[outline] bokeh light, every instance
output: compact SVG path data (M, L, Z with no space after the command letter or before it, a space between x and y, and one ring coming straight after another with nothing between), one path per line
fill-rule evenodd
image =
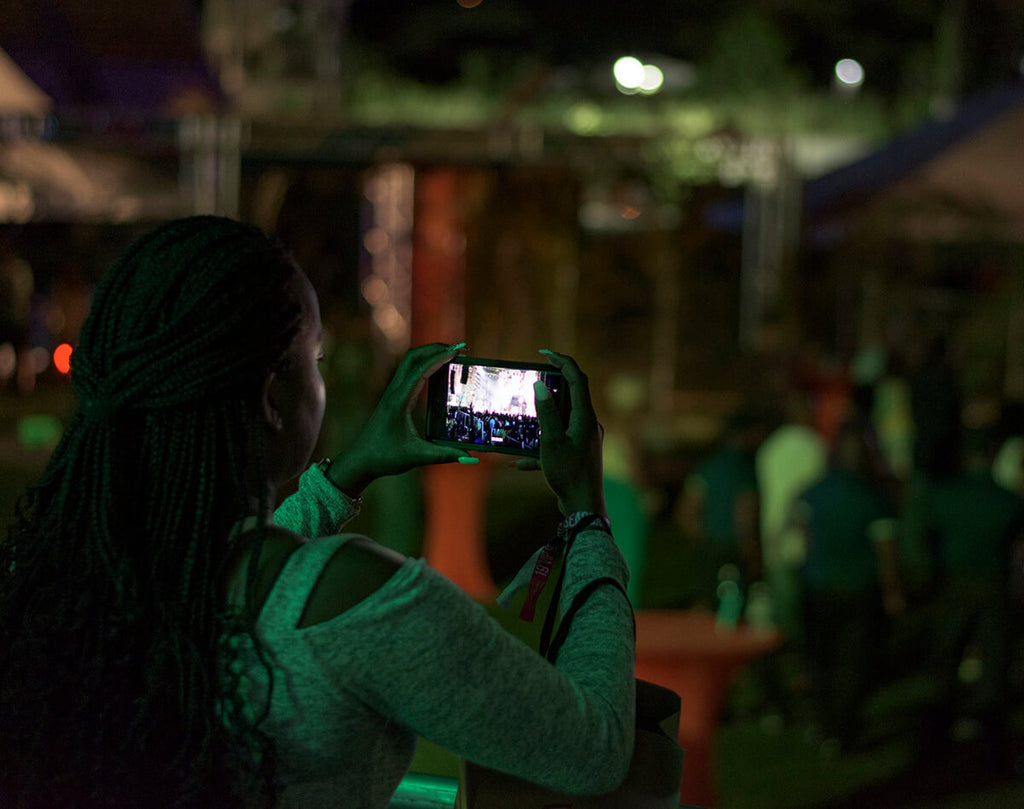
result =
M62 343L53 351L53 362L56 369L62 374L68 374L70 371L70 360L73 350L72 346L66 343Z
M644 65L637 58L630 56L618 58L613 67L613 74L620 89L636 91L640 88L644 80Z
M565 112L565 122L570 129L577 134L584 135L590 135L596 133L601 126L603 119L603 114L601 109L597 104L582 101L576 103Z
M17 420L15 430L18 443L22 446L29 449L49 449L56 445L60 438L63 430L63 426L58 418L50 414L27 414Z
M645 64L635 57L631 56L625 56L617 59L613 66L613 73L618 90L624 94L630 95L638 93L649 95L658 92L664 84L664 72L658 67L651 64Z
M643 77L639 87L640 91L646 94L652 94L658 92L664 84L664 75L662 70L656 66L648 64L643 66Z
M12 343L6 342L0 345L0 380L5 380L11 378L15 373L17 361L17 353Z
M50 362L50 352L44 347L38 346L29 350L28 354L28 358L35 373L40 374L44 372L49 366Z
M864 83L865 75L863 67L858 61L850 58L845 58L838 61L835 66L835 77L840 84L851 89L860 87Z

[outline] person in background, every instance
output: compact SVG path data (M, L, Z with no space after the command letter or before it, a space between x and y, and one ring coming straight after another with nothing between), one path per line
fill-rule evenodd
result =
M1016 494L1024 497L1024 402L1017 400L1006 400L1001 403L1001 411L996 431L998 447L993 458L992 469L993 478L999 485Z
M650 522L642 486L637 479L635 453L628 434L606 431L604 442L605 494L610 521L616 526L616 541L630 569L630 582L628 594L635 607L642 603L642 587Z
M768 435L756 452L756 471L760 494L760 525L765 581L769 588L776 625L790 641L799 643L802 625L800 613L800 570L806 554L805 536L794 520L794 509L799 496L812 484L824 476L828 463L828 448L813 426L814 416L812 404L802 391L791 390L786 398L782 423Z
M646 388L642 381L629 375L615 375L604 389L602 412L604 432L603 455L605 496L610 519L616 528L616 541L629 566L630 572L629 596L635 608L642 606L644 595L643 587L649 540L653 523L644 473L644 466L638 429L646 402Z
M739 571L741 590L761 578L761 549L759 533L760 505L754 454L761 438L761 424L750 412L741 411L728 418L719 444L687 479L677 509L677 521L697 555L699 572L697 600L701 606L714 608L721 570L728 568Z
M1007 437L1000 447L993 461L992 470L995 481L1006 490L1018 494L1024 494L1024 436L1015 434Z
M961 383L951 357L951 350L945 337L940 335L933 338L926 347L924 359L912 373L910 379L911 406L914 424L913 468L931 481L943 479L958 472L962 435L961 413L963 408Z
M1024 499L995 483L991 463L997 447L993 430L975 429L966 432L963 471L957 476L932 484L927 503L927 527L935 533L937 558L934 568L938 573L932 666L938 697L925 725L926 748L938 752L947 752L955 720L959 719L961 737L990 746L996 756L1005 752L1012 631L1009 594L1011 559L1024 537ZM959 673L971 647L971 659L981 662L977 681L969 688L961 688Z
M800 496L796 512L807 538L807 552L802 571L806 652L812 680L812 696L822 744L845 751L863 746L863 705L874 683L884 631L884 616L902 612L905 606L896 551L896 527L893 508L867 471L869 449L860 422L845 422L838 432L826 475Z
M934 560L929 548L931 541L926 529L926 514L929 491L935 483L958 473L961 464L963 393L950 344L944 335L936 335L924 343L919 360L913 365L909 377L911 404L914 427L912 472L907 479L901 509L901 555L909 587L916 592L926 592L936 573L930 566Z
M569 383L573 416L565 430L543 385L536 391L543 432L539 465L566 519L559 532L570 541L560 607L579 607L555 666L499 627L470 597L424 563L340 529L360 508L360 496L370 481L426 464L458 461L466 453L428 443L415 431L410 411L427 377L455 355L460 346L425 345L407 353L362 432L338 458L310 465L325 410L320 309L312 284L281 244L254 227L219 217L192 217L164 224L135 243L102 279L72 358L72 381L80 404L40 481L27 491L0 555L0 802L5 808L226 809L243 806L384 809L411 762L418 734L468 759L566 792L599 793L613 790L625 777L632 753L635 700L632 611L624 595L629 572L610 535L603 496L600 433L585 377L569 356L547 354ZM275 511L278 490L298 476L298 490ZM551 535L546 527L522 542L540 547Z
M796 504L800 495L826 473L828 452L825 442L814 428L814 414L812 402L804 391L792 388L787 391L783 404L782 422L763 441L756 453L756 466L760 497L760 524L764 577L762 597L768 605L771 624L783 633L783 647L751 666L762 691L765 717L792 718L802 706L802 694L806 687L801 586L800 572L806 555L806 538L796 519Z

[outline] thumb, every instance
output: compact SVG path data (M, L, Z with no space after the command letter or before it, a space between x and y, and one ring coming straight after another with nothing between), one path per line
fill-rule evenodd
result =
M565 432L556 406L549 390L543 381L539 380L534 383L535 402L538 418L540 423L541 431L548 443L564 439Z

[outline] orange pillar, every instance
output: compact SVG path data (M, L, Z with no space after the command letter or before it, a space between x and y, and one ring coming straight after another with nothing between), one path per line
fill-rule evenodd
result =
M495 597L496 590L487 561L483 527L486 493L494 468L489 462L475 466L444 464L424 469L424 494L426 503L424 552L429 564L435 569L444 574L477 600L486 601Z
M465 261L466 238L458 171L453 168L429 168L418 171L415 180L412 269L412 341L414 345L430 342L456 343L465 339L466 266ZM496 588L487 565L484 534L484 510L487 487L493 468L488 462L475 466L448 464L423 469L425 508L424 554L429 564L479 600L494 598Z

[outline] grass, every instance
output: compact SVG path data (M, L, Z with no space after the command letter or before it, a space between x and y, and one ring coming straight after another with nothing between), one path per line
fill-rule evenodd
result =
M808 741L804 728L798 723L785 727L767 726L754 718L728 722L719 729L717 779L720 809L927 809L979 809L1024 807L1024 783L1019 765L1015 772L998 766L991 749L966 742L952 745L942 759L922 759L918 753L918 727L928 706L929 690L923 677L913 672L882 685L865 708L871 744L865 751L846 754L830 751ZM1019 706L1011 718L1012 749L1020 755L1024 738L1024 717Z

